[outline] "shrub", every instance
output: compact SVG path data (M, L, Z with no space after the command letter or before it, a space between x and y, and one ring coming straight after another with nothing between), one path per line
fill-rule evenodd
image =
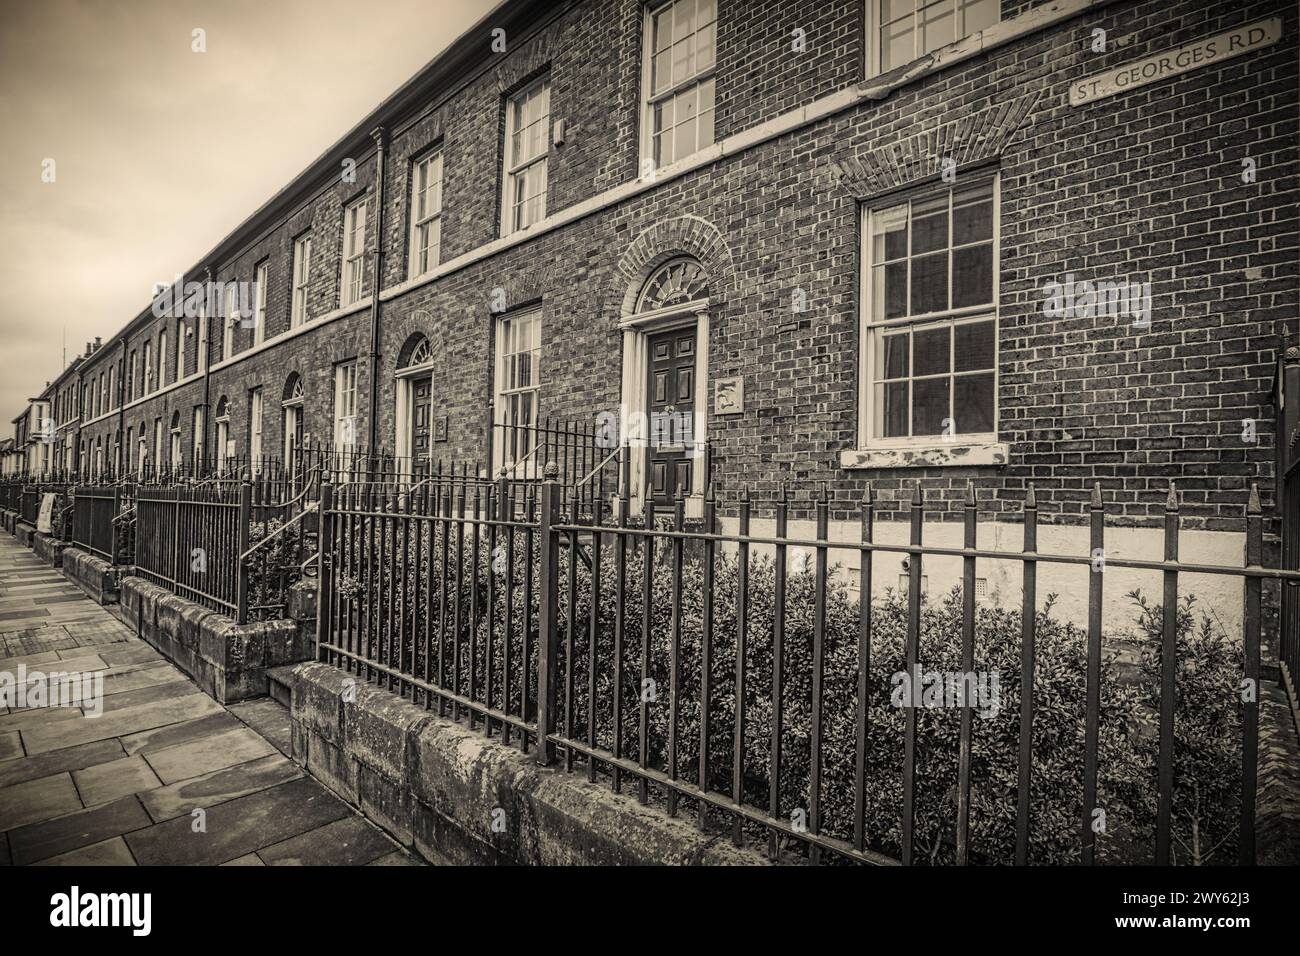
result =
M506 596L503 550L493 555L484 530L475 565L470 530L457 563L458 533L445 541L450 560L443 569L443 526L421 521L395 548L390 535L360 519L347 529L338 587L342 612L358 622L362 648L402 657L409 672L437 674L440 662L454 691L468 696L471 665L478 678L475 698L534 718L535 692L522 702L522 666L536 673L539 553L516 532L512 594ZM1237 802L1240 653L1205 620L1195 623L1195 599L1188 597L1178 614L1179 665L1175 755L1174 834L1179 862L1216 862L1230 855ZM1080 851L1087 640L1080 628L1052 617L1050 598L1036 615L1030 859L1032 863L1076 863ZM1150 859L1155 817L1160 610L1135 592L1131 597L1145 640L1136 678L1126 675L1109 649L1102 664L1098 804L1105 812L1105 831L1097 836L1098 861L1143 862ZM977 606L974 670L998 676L999 709L972 719L971 859L1006 864L1014 855L1018 775L1021 621L1019 609ZM892 590L872 604L864 828L874 850L899 856L905 711L891 704L892 677L905 669L906 597ZM853 834L859 606L843 575L832 572L826 590L822 732L822 832L846 840ZM784 817L809 806L815 574L791 567L787 580L783 670L779 814ZM744 803L767 809L770 790L775 572L772 559L752 555L749 565L742 788ZM916 710L915 846L921 862L953 861L961 710L923 707ZM732 792L740 572L737 556L718 554L714 564L708 788ZM571 547L561 548L559 567L560 692L558 728L579 741L588 739L592 556L585 543L571 569ZM703 547L694 541L682 546L676 732L677 776L698 783L701 721L700 682L705 594ZM657 691L647 709L647 766L668 771L674 634L672 544L659 540L651 576L647 673ZM622 655L622 754L638 761L644 556L642 538L627 544ZM616 614L615 550L606 534L596 614L594 735L599 748L612 751ZM955 592L922 602L920 662L924 671L961 672L961 600ZM461 612L460 681L453 686L452 609L459 599ZM502 677L507 611L513 623L509 682ZM375 594L398 611L380 632ZM522 629L526 600L531 624L526 665ZM527 595L521 587L530 553L534 586ZM444 570L448 580L445 618L440 617ZM436 638L440 619L449 636L440 646ZM490 685L485 681L490 651L494 671ZM471 633L471 609L477 606L477 630Z

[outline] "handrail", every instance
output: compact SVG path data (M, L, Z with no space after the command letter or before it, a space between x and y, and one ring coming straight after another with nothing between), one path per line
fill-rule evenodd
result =
M317 508L317 503L313 502L308 505L296 516L283 524L273 532L249 547L250 548L238 557L241 564L250 556L289 528L298 523L308 515L314 513Z
M584 485L605 468L614 459L620 457L627 446L619 446L615 451L608 456L574 486L575 491Z

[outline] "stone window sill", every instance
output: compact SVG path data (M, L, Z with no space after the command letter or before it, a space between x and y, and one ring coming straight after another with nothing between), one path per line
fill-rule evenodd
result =
M952 443L940 442L933 445L852 449L841 451L841 467L847 470L934 467L1003 466L1008 463L1009 447L1007 443L994 442L980 443Z

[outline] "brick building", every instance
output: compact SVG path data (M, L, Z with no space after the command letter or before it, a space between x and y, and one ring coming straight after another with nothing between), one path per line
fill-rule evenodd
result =
M870 488L880 508L879 536L902 538L904 504L919 479L929 506L954 518L972 481L984 516L1015 519L1032 481L1048 528L1039 538L1044 550L1085 551L1087 496L1100 481L1117 552L1157 556L1168 483L1176 479L1199 556L1240 562L1244 506L1253 481L1270 500L1274 442L1270 390L1281 324L1294 333L1298 294L1297 10L1292 2L939 0L920 11L884 0L517 2L499 6L177 279L250 284L189 319L146 309L55 381L62 462L81 471L238 454L282 455L294 441L393 449L398 455L510 465L489 423L530 424L537 416L618 422L632 434L645 413L666 413L687 432L681 448L632 449L633 489L683 487L695 512L705 486L704 445L724 508L743 484L762 502L787 481L798 518L825 481L838 537L856 535L856 509ZM1014 523L989 521L980 543L1018 549ZM1018 579L993 566L980 571L990 592L1008 594ZM1067 567L1039 587L1080 594Z

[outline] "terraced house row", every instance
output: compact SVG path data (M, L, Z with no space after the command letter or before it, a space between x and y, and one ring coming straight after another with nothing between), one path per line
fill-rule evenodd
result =
M856 535L856 506L872 493L884 537L906 535L905 505L919 479L929 507L956 518L972 481L983 515L1017 519L1031 482L1060 550L1083 550L1085 514L1095 483L1122 524L1112 547L1159 556L1158 524L1173 480L1205 560L1241 561L1246 499L1254 482L1272 516L1277 363L1296 334L1299 242L1296 5L1270 0L933 0L573 0L553 3L503 2L202 258L159 284L216 283L200 315L173 315L155 301L64 369L42 396L53 425L26 438L53 443L47 467L91 474L244 456L288 457L305 443L390 452L406 462L473 462L484 475L536 468L535 438L516 436L547 420L592 426L599 448L627 448L633 508L647 490L665 505L680 491L696 515L711 483L730 522L739 491L770 501L789 482L795 523L811 518L810 498L824 482L836 536ZM980 591L1007 593L1018 585L990 566ZM1011 526L994 522L979 534L1002 546Z

